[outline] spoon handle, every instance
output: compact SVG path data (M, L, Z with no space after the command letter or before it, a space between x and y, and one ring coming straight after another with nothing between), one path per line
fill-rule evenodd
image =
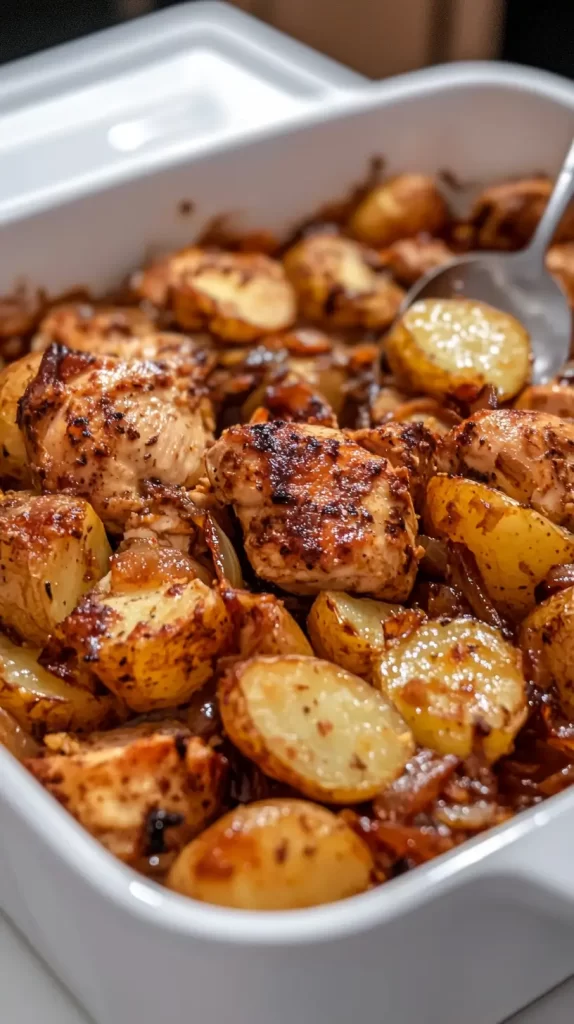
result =
M547 249L550 244L563 215L574 195L574 142L572 142L556 181L554 189L548 201L544 214L526 251L530 259L539 259L543 263Z

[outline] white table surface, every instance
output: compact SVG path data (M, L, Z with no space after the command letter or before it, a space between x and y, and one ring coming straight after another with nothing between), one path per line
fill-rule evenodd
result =
M3 1024L93 1024L80 1009L70 996L44 967L23 940L0 914L0 1019ZM512 1024L574 1024L574 977L547 996L512 1018Z

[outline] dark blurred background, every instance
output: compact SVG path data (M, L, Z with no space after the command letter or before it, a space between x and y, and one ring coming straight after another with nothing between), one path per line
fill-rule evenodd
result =
M446 60L497 57L551 70L574 78L574 0L445 0L274 0L236 0L236 5L374 78ZM5 62L176 3L175 0L0 0L0 62Z

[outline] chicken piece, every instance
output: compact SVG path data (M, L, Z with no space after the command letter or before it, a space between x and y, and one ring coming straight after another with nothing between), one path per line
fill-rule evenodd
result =
M339 235L333 230L319 232L306 237L289 249L284 258L285 269L296 290L302 316L310 320L339 328L359 327L373 329L383 329L391 323L397 312L404 294L386 272L377 254L357 242Z
M497 488L521 503L526 503L555 523L574 531L574 425L555 416L533 411L503 409L499 410L483 410L454 429L444 438L439 457L439 467L444 471L462 475Z
M433 179L426 175L408 173L396 176L377 186L366 195L354 212L349 223L350 232L355 237L371 245L386 246L401 238L415 236L422 232L432 235L442 230L447 223L448 215L446 204Z
M410 287L421 277L430 271L446 264L455 258L455 254L442 239L428 237L420 237L399 239L386 249L381 251L380 255L383 262L391 271L393 275L402 286Z
M471 247L483 249L514 250L523 247L530 239L544 211L552 189L552 183L548 178L538 177L499 184L485 189L477 198L472 208L470 217L471 237ZM555 236L555 242L570 240L574 237L574 207L565 215Z
M436 461L437 437L425 424L418 422L398 422L392 421L376 428L355 431L351 436L360 445L376 455L387 459L395 469L403 468L407 470L409 477L409 484L415 509L421 512L428 481L436 472Z
M386 460L375 457L334 429L273 422L228 428L207 454L207 468L219 500L234 507L244 529L246 554L258 575L293 593L313 593L326 588L371 594L399 602L407 598L412 587L417 566L416 523L406 472L393 469Z
M296 314L295 296L280 263L260 253L228 252L191 247L172 255L136 276L133 283L137 294L158 306L172 311L175 321L185 329L207 329L216 336L237 343L250 342L271 333L289 328L293 324Z
M27 760L26 765L39 782L97 839L111 852L127 864L134 864L143 856L177 852L208 823L220 807L226 767L226 761L198 737L191 737L183 725L163 729L156 724L152 731L147 728L125 728L94 734L85 738L58 736L55 744L56 752L48 751L44 756Z
M552 245L548 250L546 256L546 269L554 276L555 276L565 292L571 307L574 307L574 241Z
M119 532L130 513L140 507L142 485L146 479L156 479L165 484L193 486L203 473L203 455L213 427L211 407L200 386L194 386L164 365L151 362L124 362L110 358L72 352L63 346L53 344L45 351L38 373L28 386L20 402L18 422L23 432L33 478L44 491L58 491L87 496L109 530Z

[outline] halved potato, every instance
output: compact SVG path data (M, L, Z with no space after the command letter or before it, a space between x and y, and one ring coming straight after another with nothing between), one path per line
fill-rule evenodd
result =
M430 271L446 264L455 259L455 254L441 238L429 238L424 235L420 237L399 239L380 253L381 258L386 266L390 269L397 281L404 287L410 287L421 277Z
M41 360L41 355L31 353L6 366L0 373L0 476L9 478L24 486L31 486L31 476L23 436L16 422L18 403L28 384L36 374Z
M487 383L495 388L502 402L515 396L529 380L531 355L529 334L516 318L483 303L467 299L424 299L416 302L406 311L391 331L385 343L386 356L399 385L412 393L423 392L439 399L450 395L472 400Z
M252 594L247 591L222 588L222 596L232 620L235 633L233 647L237 649L242 660L248 659L254 655L284 655L291 654L312 656L313 650L305 635L282 601L270 594Z
M285 910L313 906L336 901L364 891L369 887L374 869L372 857L366 845L343 820L325 808L307 801L291 799L273 799L238 807L220 819L189 844L181 853L172 867L167 880L168 888L203 902L247 910Z
M0 707L9 712L23 729L41 733L56 730L88 730L115 724L125 716L123 704L111 695L95 695L88 689L59 678L39 665L37 659L39 652L15 645L5 637L0 636Z
M531 410L558 416L564 419L574 419L574 387L556 384L548 384L546 385L533 385L524 389L514 403L514 408Z
M393 702L412 730L418 744L444 755L450 754L465 758L478 751L491 763L511 751L515 735L524 723L528 713L525 682L522 672L520 652L507 643L494 628L467 618L460 618L447 623L436 621L422 623L417 630L405 637L389 642L376 667L376 682Z
M0 500L0 617L3 623L31 644L42 645L59 622L73 609L83 594L106 574L111 551L103 525L90 504L83 499L61 494L32 495L14 493L5 495Z
M355 241L335 233L321 232L304 238L289 249L284 258L285 269L296 291L301 315L313 321L339 327L360 327L378 329L386 328L396 315L404 294L384 269L377 256Z
M359 204L350 220L349 229L355 237L374 246L386 246L399 239L415 236L420 233L435 234L445 226L448 216L446 204L435 183L431 177L420 174L405 173L392 178L371 190Z
M226 252L192 247L173 255L166 260L144 272L136 285L140 294L158 304L171 306L175 318L180 326L193 330L203 328L230 342L250 342L265 335L289 328L295 320L296 312L295 295L280 263L260 253Z
M55 633L63 657L69 659L70 650L74 651L79 665L88 665L98 679L135 711L142 712L184 703L213 674L214 658L226 648L230 633L230 621L221 596L198 579L189 581L179 580L149 589L143 585L139 590L117 593L110 591L108 580L85 598L58 628Z
M516 620L522 619L535 604L534 589L545 577L552 566L574 562L574 535L550 521L544 516L500 492L480 483L457 477L439 476L433 478L428 484L425 514L426 532L465 545L474 555L489 595L498 610Z
M410 731L389 702L361 679L326 661L300 656L258 657L234 666L219 682L220 709L226 732L238 748L267 774L294 787L310 798L335 803L358 803L373 796L399 775L414 749Z
M367 598L356 598L344 592L334 591L322 591L315 599L307 620L307 626L314 650L317 656L332 662L357 675L370 678L374 658L384 647L385 641L383 623L389 616L400 610L401 606Z
M0 706L0 745L5 747L19 760L30 757L36 757L40 749L39 745L29 732L24 729L10 713Z
M574 587L570 587L554 594L534 609L522 624L520 636L521 645L526 654L533 671L534 681L543 688L556 684L566 715L571 717L574 713Z
M225 770L225 760L201 739L189 736L183 728L178 732L157 730L148 736L127 728L104 733L97 744L79 743L71 754L46 752L45 756L26 761L26 765L42 785L97 839L124 862L134 863L144 856L178 852L210 819L220 807Z

